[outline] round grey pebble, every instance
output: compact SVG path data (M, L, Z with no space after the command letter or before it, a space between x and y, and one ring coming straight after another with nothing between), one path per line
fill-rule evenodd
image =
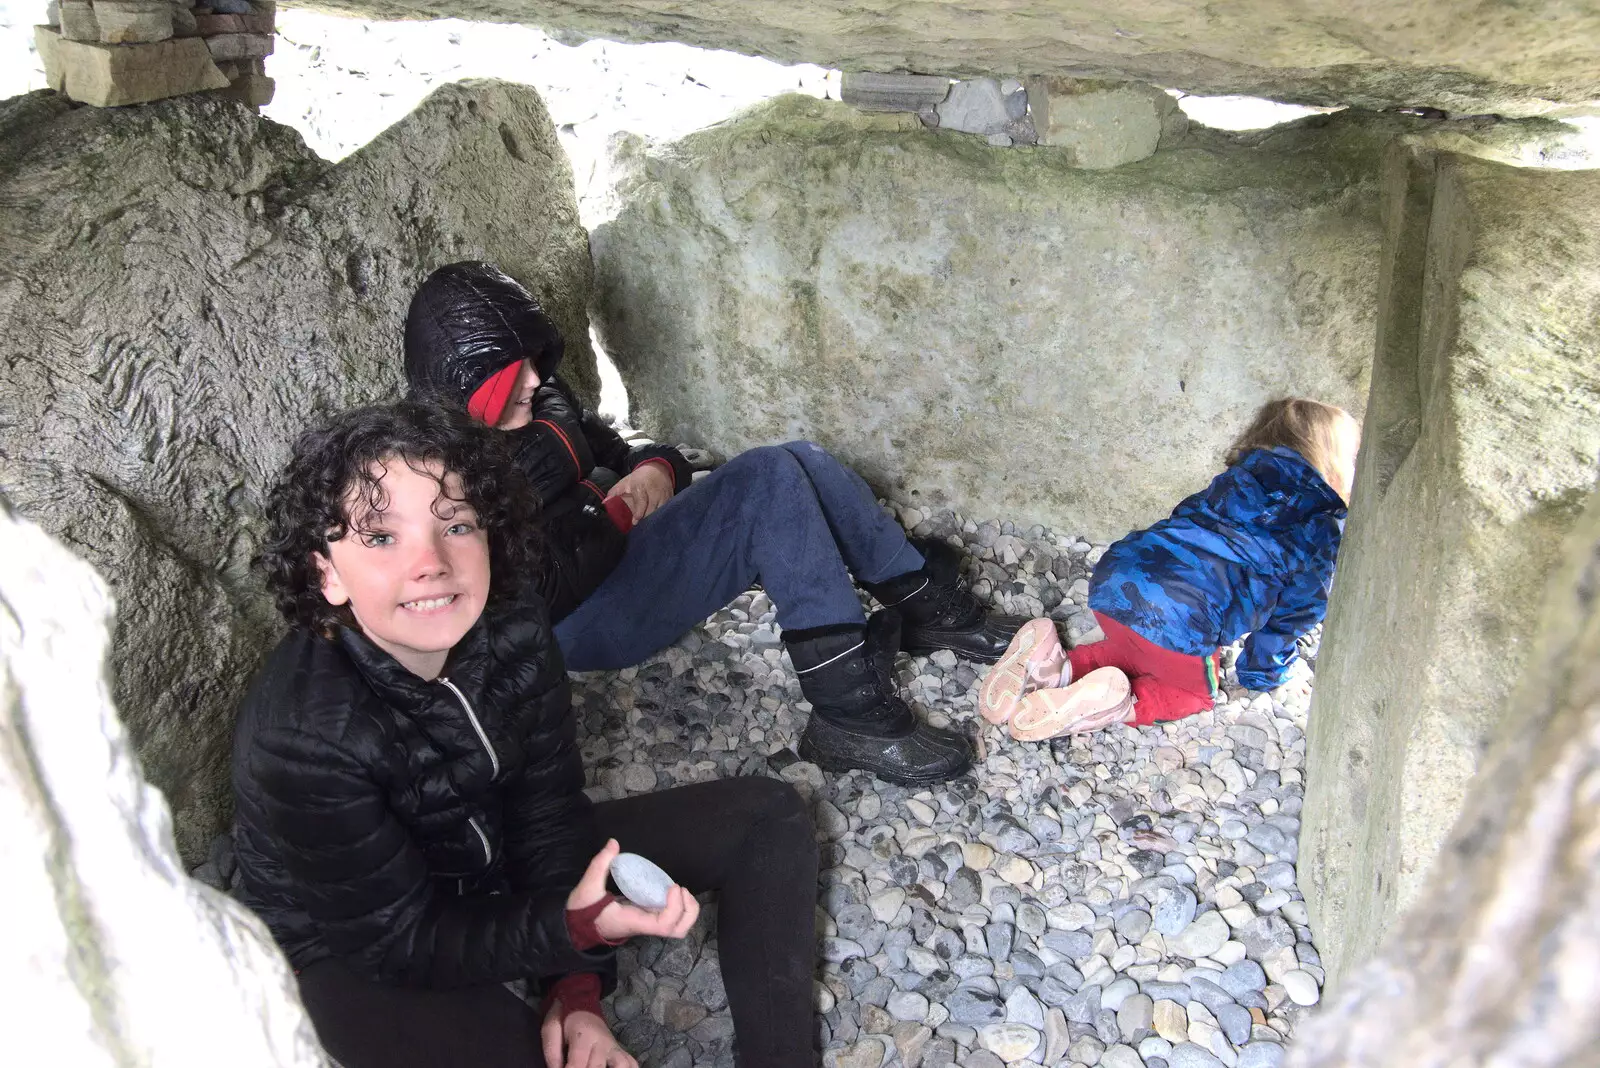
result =
M1268 824L1261 824L1251 830L1245 840L1266 854L1282 854L1286 850L1288 839L1282 830Z
M1220 1008L1234 1004L1234 998L1229 992L1206 978L1195 977L1190 980L1189 985L1192 999L1199 1002L1215 1014ZM1220 977L1221 973L1213 973Z
M1049 931L1043 937L1042 941L1045 946L1062 955L1076 960L1088 957L1093 951L1093 937L1085 931Z
M1191 991L1188 984L1162 981L1149 981L1141 984L1142 992L1150 996L1153 1001L1168 1000L1174 1001L1183 1006L1187 1006L1191 999Z
M1185 887L1180 887L1158 889L1152 899L1152 918L1154 928L1164 936L1174 936L1180 933L1194 920L1198 905L1195 895Z
M1257 881L1264 884L1270 888L1286 890L1294 888L1296 876L1294 866L1285 862L1275 862L1264 866L1256 872Z
M929 1008L929 1000L922 994L910 991L896 991L888 997L886 1007L891 1016L900 1021L919 1023L926 1019Z
M1208 1051L1193 1043L1186 1042L1175 1046L1167 1060L1172 1068L1225 1068L1222 1061Z
M1238 1068L1279 1068L1285 1058L1285 1049L1281 1044L1270 1042L1252 1042L1241 1047L1238 1052Z
M1140 942L1148 933L1152 925L1151 913L1141 909L1134 909L1124 913L1116 919L1115 926L1118 935L1124 943L1133 944Z
M1038 938L1046 932L1047 921L1045 911L1038 905L1031 902L1025 902L1017 907L1015 923L1018 929L1033 938Z
M1235 932L1234 937L1244 945L1248 956L1258 960L1276 950L1295 945L1295 934L1286 921L1273 913L1250 920L1242 929Z
M869 906L857 904L848 904L839 909L836 918L839 935L844 938L858 941L876 926L876 921Z
M1220 976L1218 981L1220 986L1236 999L1246 994L1264 990L1266 985L1265 973L1257 962L1249 960L1242 960L1228 967Z
M835 937L828 937L823 940L821 955L823 959L832 963L841 963L848 960L865 956L865 952L860 944L852 940Z
M1004 1003L995 995L963 987L954 991L945 1002L945 1008L949 1011L951 1020L958 1024L977 1025L1003 1021L1005 1014Z
M1230 1042L1237 1046L1247 1043L1252 1033L1253 1021L1249 1012L1236 1004L1228 1004L1216 1010L1215 1015L1219 1026Z
M641 908L659 910L666 906L668 893L674 884L670 876L661 868L646 858L636 854L623 852L617 855L611 863L609 871L611 877L626 898Z

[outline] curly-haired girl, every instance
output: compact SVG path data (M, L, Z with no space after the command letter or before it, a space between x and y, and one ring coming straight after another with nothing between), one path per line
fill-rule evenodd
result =
M297 970L301 996L327 1050L347 1068L538 1068L637 1068L603 1023L598 1000L613 981L613 946L637 934L682 938L698 916L693 891L721 890L721 960L741 1052L748 1063L797 1066L811 1062L812 926L817 854L805 808L791 787L768 779L730 779L593 805L585 795L569 689L544 605L528 588L530 491L502 454L495 434L463 417L417 403L351 410L301 438L269 501L270 537L262 559L277 604L292 626L258 675L240 712L234 741L235 839L244 900L262 916ZM653 912L607 894L606 875L621 845L650 856L680 881ZM526 979L544 1000L537 1015L501 984Z

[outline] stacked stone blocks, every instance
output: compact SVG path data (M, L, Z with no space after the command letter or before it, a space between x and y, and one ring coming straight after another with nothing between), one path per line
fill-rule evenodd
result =
M265 72L265 57L274 51L275 0L112 0L61 0L50 5L47 25L36 27L36 41L50 87L75 101L101 107L135 104L199 92L216 92L256 108L271 101L275 85Z

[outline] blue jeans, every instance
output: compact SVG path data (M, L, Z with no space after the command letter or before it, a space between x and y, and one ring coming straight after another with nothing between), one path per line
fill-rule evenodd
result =
M788 631L866 621L851 579L876 583L922 568L923 560L897 523L880 508L865 482L822 448L806 441L751 449L708 474L634 527L619 565L584 602L554 627L569 670L615 669L640 663L760 581L774 602L778 625Z

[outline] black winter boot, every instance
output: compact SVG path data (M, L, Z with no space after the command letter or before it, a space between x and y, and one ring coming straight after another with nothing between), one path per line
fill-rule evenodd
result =
M940 783L961 775L971 767L971 746L963 735L921 724L896 690L891 669L900 640L898 615L882 610L871 617L866 627L831 628L820 636L785 641L802 689L814 709L799 744L799 756L829 771L866 770L890 782L911 785Z
M1018 629L1027 622L1027 618L994 613L983 605L960 578L960 552L943 543L913 539L913 544L925 558L925 567L883 582L864 584L879 603L898 612L903 618L903 650L910 653L927 653L945 648L973 660L992 664L1000 659Z

